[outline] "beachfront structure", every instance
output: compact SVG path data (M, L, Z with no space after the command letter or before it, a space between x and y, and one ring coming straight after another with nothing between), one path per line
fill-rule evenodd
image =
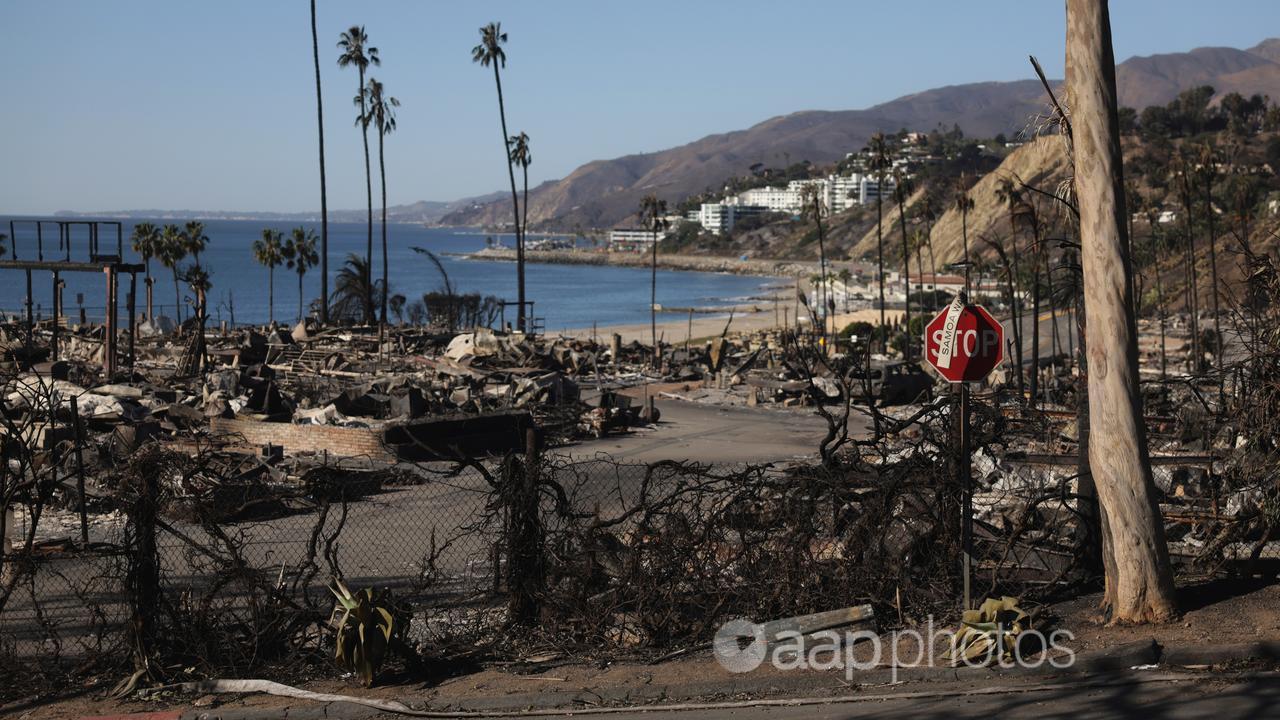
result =
M615 228L610 230L608 247L610 251L629 252L636 252L649 249L654 240L655 232L649 228ZM660 231L657 238L662 239L668 234Z

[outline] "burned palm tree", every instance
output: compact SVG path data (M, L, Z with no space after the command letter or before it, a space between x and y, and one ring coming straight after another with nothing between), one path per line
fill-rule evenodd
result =
M879 294L880 322L881 352L887 352L887 336L885 306L883 233L883 191L887 175L891 165L887 141L883 133L877 132L871 139L869 147L870 154L869 166L876 178L877 240L877 255Z
M360 322L369 317L377 289L368 282L371 275L367 259L353 253L348 255L347 259L335 278L334 290L330 300L330 309L334 319L350 322Z
M822 327L819 336L824 345L827 337L829 312L828 283L827 266L825 248L825 232L822 220L826 211L821 193L815 183L805 186L804 197L805 214L813 219L816 225L818 239L820 267L818 280L820 289L818 300L821 304L821 312L816 316L821 319Z
M650 229L652 233L651 252L651 301L650 305L651 325L651 339L653 351L653 364L657 366L660 355L656 332L656 261L659 236L667 227L667 222L666 218L667 208L666 202L651 194L643 198L640 206L639 215L642 227Z
M904 172L894 169L894 198L898 208L902 242L903 278L905 303L904 326L906 333L906 341L904 347L904 360L910 362L912 355L912 339L911 324L909 262L910 255L905 204L907 199L913 191L910 179Z
M971 293L971 274L970 267L971 263L969 251L969 245L967 229L967 220L968 214L974 207L974 202L968 193L969 186L966 176L962 174L956 182L953 198L953 205L961 213L964 275L966 293Z
M1189 372L1198 373L1202 362L1199 333L1198 286L1194 224L1193 220L1194 208L1194 185L1192 164L1184 147L1174 154L1171 164L1171 168L1182 208L1185 247L1184 278L1186 294L1185 304L1190 315L1190 329L1191 353L1188 359L1190 363Z
M1011 306L1013 335L1018 388L1021 397L1025 391L1024 377L1025 373L1021 319L1021 304L1019 294L1019 284L1018 229L1015 216L1018 208L1023 202L1022 190L1017 187L1011 178L1004 177L999 180L996 191L996 198L1008 207L1011 231L1008 275L1012 290L1011 295Z
M1207 222L1211 281L1211 295L1214 329L1214 345L1213 349L1218 377L1219 410L1226 407L1223 367L1223 343L1220 320L1219 285L1216 252L1217 235L1215 217L1216 213L1213 202L1213 187L1217 174L1217 163L1218 157L1211 143L1207 142L1201 147L1198 176L1201 182L1202 201Z
M179 285L179 265L188 253L184 243L182 231L177 225L167 224L162 228L156 256L163 266L171 270L175 295L175 320L181 323L181 299Z

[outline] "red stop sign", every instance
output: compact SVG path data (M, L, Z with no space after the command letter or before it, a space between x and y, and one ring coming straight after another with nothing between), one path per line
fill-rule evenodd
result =
M963 305L957 302L945 308L926 325L924 338L925 360L946 380L953 383L981 381L1003 360L1004 334L1002 325L981 305Z

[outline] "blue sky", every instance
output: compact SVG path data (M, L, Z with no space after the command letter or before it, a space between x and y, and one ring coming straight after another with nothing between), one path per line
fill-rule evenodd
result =
M498 19L510 36L504 82L511 131L528 131L532 141L531 184L563 176L586 161L669 147L797 110L862 108L932 86L1030 77L1026 55L1035 53L1054 77L1061 76L1064 32L1062 0L876 2L777 0L442 2L319 0L318 9L325 105L330 208L363 207L363 159L351 103L358 83L354 71L336 67L338 33L353 23L364 24L385 63L373 72L401 102L398 132L387 139L389 203L451 199L498 190L505 184L492 74L469 61L479 25ZM0 0L0 68L0 213L44 213L56 210L175 209L303 211L318 208L313 77L308 0L114 0ZM1118 59L1208 45L1247 47L1280 30L1280 3L1270 1L1114 0L1113 31Z

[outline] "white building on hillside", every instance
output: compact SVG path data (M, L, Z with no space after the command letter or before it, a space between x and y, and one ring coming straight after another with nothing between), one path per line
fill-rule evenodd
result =
M737 222L744 217L769 213L769 208L758 205L752 205L738 204L735 197L733 202L713 203L703 203L698 214L698 221L706 232L719 235L731 231Z
M654 239L654 232L648 229L640 228L615 228L610 231L609 240L609 250L614 251L619 251L623 252L644 250L650 247ZM659 239L665 238L667 233L659 233Z

